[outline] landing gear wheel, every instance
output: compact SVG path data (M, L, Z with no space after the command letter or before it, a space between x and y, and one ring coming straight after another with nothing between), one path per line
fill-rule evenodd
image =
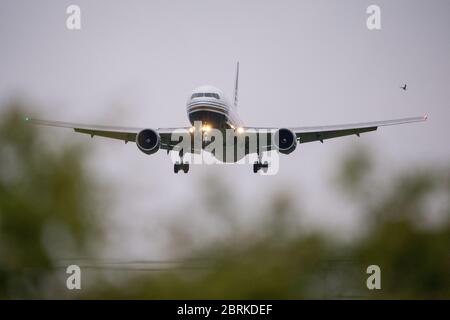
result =
M262 165L261 163L261 167L264 173L267 173L268 171L268 169L269 165L267 161L265 161Z
M256 173L261 169L263 169L263 172L266 173L267 173L269 165L270 164L266 161L263 163L258 161L253 164L253 172Z
M181 169L184 173L188 173L189 169L189 163L180 163L178 162L174 164L174 172L175 174L179 172Z

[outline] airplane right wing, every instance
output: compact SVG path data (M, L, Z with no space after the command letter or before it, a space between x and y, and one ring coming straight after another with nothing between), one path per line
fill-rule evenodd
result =
M379 126L386 126L418 122L427 120L427 116L420 117L414 117L381 121L369 122L363 123L347 124L326 126L310 127L300 127L288 128L295 133L299 143L303 143L317 141L323 142L324 140L334 138L351 135L356 135L358 136L362 133L373 131L377 130Z
M419 122L427 120L427 116L422 116L420 117L414 117L397 119L371 122L347 124L323 126L291 127L286 127L295 137L289 141L300 143L319 141L323 143L324 140L353 135L360 136L360 134L377 130L381 126L385 126ZM258 137L259 141L263 141L262 144L258 144L262 151L269 151L277 148L271 136L272 135L282 128L278 127L245 127L243 131L247 134L253 133ZM257 152L256 146L248 151L251 153ZM290 146L295 149L294 145Z

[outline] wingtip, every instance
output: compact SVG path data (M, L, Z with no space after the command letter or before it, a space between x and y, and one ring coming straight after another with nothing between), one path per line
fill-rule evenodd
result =
M425 121L428 120L428 114L425 114L423 117L424 122Z

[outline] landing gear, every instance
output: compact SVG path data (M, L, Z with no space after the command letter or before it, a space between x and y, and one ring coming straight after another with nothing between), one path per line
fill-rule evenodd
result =
M266 160L263 164L261 161L258 161L253 164L253 172L256 173L261 169L262 169L264 173L267 173L269 165L267 161Z
M184 173L188 173L189 169L189 163L178 162L174 164L174 173L178 173L181 169Z
M180 160L181 161L177 161L174 165L174 173L177 174L181 169L184 173L188 173L189 169L189 163L187 163L183 162L183 158L184 154L183 150L180 150L179 154Z
M258 156L258 161L256 161L253 165L253 172L256 173L261 169L263 169L263 173L267 173L269 165L268 161L262 162L262 154L260 149L259 148L259 135L257 136L258 142L257 154Z

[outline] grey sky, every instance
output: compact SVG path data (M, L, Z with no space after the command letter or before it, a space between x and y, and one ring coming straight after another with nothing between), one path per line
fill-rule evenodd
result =
M68 130L48 129L50 141L56 135L91 144L95 150L92 165L99 177L119 191L114 218L126 231L114 240L118 252L134 241L141 240L180 203L201 199L202 193L199 183L205 175L217 175L235 189L244 213L247 206L279 187L299 194L299 206L316 209L309 221L328 227L353 225L352 215L347 213L342 200L327 188L335 160L352 148L365 144L380 153L387 177L398 168L413 167L422 163L448 163L450 156L448 144L450 113L450 5L449 1L218 1L21 1L3 0L0 4L0 101L2 106L14 96L31 101L36 106L32 116L52 120L151 127L187 126L185 103L191 89L202 84L213 84L232 97L235 61L241 62L239 112L247 125L292 126L348 123L429 114L428 123L385 128L375 133L325 142L301 145L293 155L282 157L279 175L266 177L253 174L250 166L193 166L188 175L174 175L172 165L164 152L149 157L138 151L135 145L77 135ZM69 4L78 4L82 11L82 31L68 31L65 26L66 9ZM366 9L371 3L381 6L382 31L369 31L366 27ZM409 90L405 92L398 87L406 82ZM196 214L186 207L185 215ZM140 247L131 253L141 254Z

